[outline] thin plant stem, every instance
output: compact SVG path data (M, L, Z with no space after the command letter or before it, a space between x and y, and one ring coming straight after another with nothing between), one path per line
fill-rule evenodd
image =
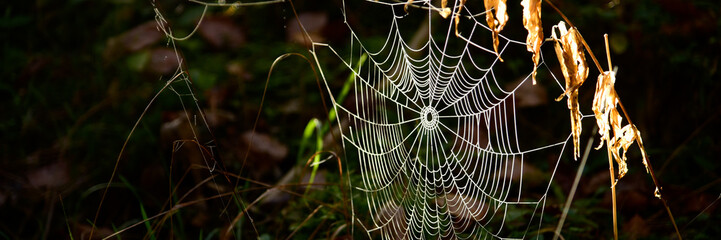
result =
M182 76L186 72L180 72L167 81L163 87L158 91L146 106L140 116L136 121L133 127L127 136L125 141L122 146L120 152L117 157L111 176L105 189L103 193L94 218L93 219L89 236L91 240L95 230L97 220L101 210L103 204L111 183L112 183L117 171L124 152L131 137L137 128L139 124L146 114L152 105L161 93L173 83L177 78Z
M617 218L616 191L615 190L616 181L614 175L614 170L613 166L612 155L610 148L611 147L607 147L607 150L609 162L609 167L611 183L612 195L613 217L613 221L614 239L616 240L618 239ZM608 66L609 66L609 71L611 71L612 67L609 48L608 39L608 34L604 34ZM611 144L608 141L607 144ZM584 40L584 45L586 44ZM594 54L589 54L592 56ZM595 60L595 56L593 59Z
M574 197L584 169L592 146L593 144L595 135L592 135L589 139L587 144L579 167L577 171L576 176L568 197L565 204L561 217L557 226L555 230L553 240L557 240L561 236L560 233ZM594 126L592 132L596 132L599 126Z
M609 163L609 171L611 184L612 198L613 217L613 221L614 239L618 240L617 219L617 215L616 194L615 187L616 183L614 173L613 161L612 158L613 156L611 151L610 148L607 148L608 157Z

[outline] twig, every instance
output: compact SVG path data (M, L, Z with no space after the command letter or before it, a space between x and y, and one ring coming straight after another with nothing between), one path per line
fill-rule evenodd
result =
M607 151L609 163L609 170L611 183L612 199L613 216L613 220L614 240L618 240L617 219L617 215L616 194L615 187L616 183L614 173L613 162L612 158L613 156L611 151L610 148L607 148Z
M721 199L721 193L715 200L706 207L698 214L687 223L684 227L684 229L689 226L692 222L702 214L705 212L718 201Z
M612 155L610 147L607 147L607 150L609 162L609 167L611 184L612 196L613 217L613 221L614 239L616 240L618 239L617 218L617 206L616 193L615 189L616 181L614 175L614 170L613 166ZM611 71L612 67L610 56L609 46L608 41L608 34L604 34L605 44L606 49L608 66L609 66L609 71ZM596 59L591 52L590 54L594 60ZM584 41L584 45L588 50L588 47ZM611 144L608 141L607 144ZM598 62L595 63L598 65Z
M594 140L595 135L592 135L589 139L583 155L582 160L576 174L569 196L566 201L561 217L555 231L553 240L557 240L560 235L560 233L571 204L575 195L582 174ZM594 126L592 132L596 132L599 126Z
M286 239L287 240L292 239L292 238L301 227L315 214L316 214L318 210L323 207L323 205L319 205L316 209L307 216L296 228Z

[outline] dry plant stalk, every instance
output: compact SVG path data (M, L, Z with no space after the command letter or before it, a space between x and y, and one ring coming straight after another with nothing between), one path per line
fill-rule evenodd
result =
M579 140L582 129L581 120L581 115L578 102L578 89L583 83L588 75L588 69L586 62L580 35L574 26L568 30L565 24L562 20L559 24L553 27L552 32L552 38L555 42L555 49L566 84L566 91L555 100L560 101L564 96L568 96L567 104L570 111L571 123L574 147L574 160L580 156ZM556 34L554 29L558 29L560 36L560 40Z
M534 68L532 74L532 79L534 86L536 83L536 71L540 58L540 47L543 41L543 33L541 21L541 0L524 0L520 3L523 7L523 22L524 26L528 31L528 35L526 41L527 47L527 51L533 53L532 59L534 63Z
M506 0L484 0L484 3L486 11L486 20L489 27L492 31L494 49L500 61L503 62L503 60L498 53L498 49L499 41L498 37L500 32L504 27L508 20L508 16L506 11L507 7L506 4Z

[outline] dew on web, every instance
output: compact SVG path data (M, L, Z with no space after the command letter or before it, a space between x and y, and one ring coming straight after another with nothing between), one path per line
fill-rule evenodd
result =
M536 69L530 68L522 76L513 76L524 80L508 90L508 74L498 70L503 63L501 57L511 60L512 55L505 56L506 51L526 51L525 40L513 40L499 33L498 55L490 38L495 33L485 25L485 10L465 5L459 13L458 6L451 6L451 15L447 20L436 15L449 12L429 1L413 1L410 12L405 2L385 1L371 1L364 3L377 5L375 14L393 16L384 28L388 29L386 39L382 46L371 48L349 23L351 52L338 52L334 46L314 41L311 52L315 57L329 55L336 61L342 61L355 76L353 84L354 102L352 106L333 100L338 122L349 122L341 131L344 149L357 158L361 181L349 181L354 194L361 194L360 203L368 206L367 212L354 212L354 217L367 216L362 226L369 235L392 239L451 238L466 239L491 238L524 238L541 229L545 204L552 177L570 138L570 133L555 143L535 146L522 145L518 135L515 95L522 83L531 81ZM528 193L524 187L524 161L539 161L540 151L557 156L551 179L545 179L540 191ZM427 41L415 45L404 27L420 11L428 25ZM355 70L353 65L361 55L368 55L368 61ZM461 20L457 37L452 20L458 15ZM324 79L329 95L333 95L328 79ZM557 78L553 77L560 93L563 89ZM542 55L537 67L546 67ZM323 72L324 62L319 60L318 66Z

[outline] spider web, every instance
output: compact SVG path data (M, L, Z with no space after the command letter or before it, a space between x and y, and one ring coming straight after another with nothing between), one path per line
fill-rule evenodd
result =
M437 16L440 9L429 1L416 1L410 11L404 11L405 2L368 1L380 10L371 14L392 14L385 43L380 47L367 47L348 22L345 1L343 12L350 34L351 53L342 54L329 44L314 42L311 52L317 60L324 52L340 61L355 75L352 92L355 96L352 103L342 103L332 99L346 152L356 154L361 181L349 180L353 194L359 194L366 205L370 224L362 225L369 235L379 235L386 239L456 238L461 239L494 238L525 238L530 231L540 232L545 204L551 180L534 193L524 188L524 162L546 156L539 152L549 152L557 157L551 179L571 135L555 143L538 146L526 146L520 143L516 115L516 90L531 77L531 68L520 83L509 89L504 89L503 72L498 70L504 63L499 59L512 49L525 51L526 43L500 35L499 55L495 53L490 42L491 31L485 24L485 10L466 5L461 11L460 36L455 37L453 19L458 12L458 4L450 6L453 13L447 20ZM420 46L412 46L404 37L402 24L418 12L422 8L428 23L428 40ZM368 60L356 70L353 65L361 55L368 55ZM324 78L322 61L317 61L328 91L332 97L329 79ZM553 77L561 93L564 87ZM539 66L548 67L542 61Z

